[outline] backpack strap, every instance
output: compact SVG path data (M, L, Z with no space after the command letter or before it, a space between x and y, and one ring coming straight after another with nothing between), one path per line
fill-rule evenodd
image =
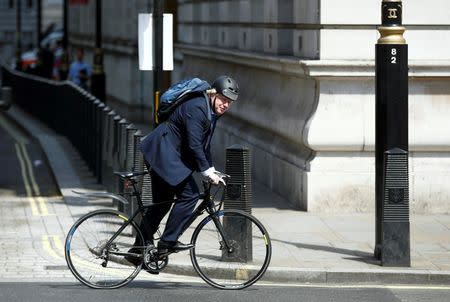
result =
M204 97L206 103L207 113L207 118L211 125L212 119L212 113L211 108L209 102L209 98L206 92L207 91L193 91L195 92L191 92L184 94L180 97L167 108L166 111L171 112L169 111L174 111L175 107L179 106L180 104L190 100L191 99L195 97L195 95L198 95L198 93L202 93ZM168 117L163 123L170 123L170 117Z
M203 91L203 94L206 102L207 108L207 116L210 123L212 122L212 114L209 101L209 98L206 92L207 91Z

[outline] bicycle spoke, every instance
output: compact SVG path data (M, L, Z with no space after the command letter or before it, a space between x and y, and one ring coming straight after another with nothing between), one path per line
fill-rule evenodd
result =
M224 289L233 289L244 288L251 285L262 277L270 261L271 253L270 239L262 224L253 217L242 212L229 210L216 213L220 223L223 228L225 237L229 245L230 250L227 247L222 236L211 218L204 219L194 232L192 241L196 246L191 252L191 259L196 270L203 279L212 286Z
M111 237L118 231L125 221L126 218L119 212L111 210L101 210L89 214L81 218L70 231L66 241L66 259L73 274L83 283L91 287L98 288L116 288L124 285L133 279L141 268L133 265L124 258L134 241L133 230L134 226L130 224L121 232L107 248L105 248Z

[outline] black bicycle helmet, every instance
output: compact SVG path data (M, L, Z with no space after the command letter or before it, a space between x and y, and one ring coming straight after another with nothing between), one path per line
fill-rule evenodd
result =
M239 88L237 83L233 78L224 75L219 77L213 82L212 86L216 91L218 93L224 96L233 101L236 101L238 97L239 92Z

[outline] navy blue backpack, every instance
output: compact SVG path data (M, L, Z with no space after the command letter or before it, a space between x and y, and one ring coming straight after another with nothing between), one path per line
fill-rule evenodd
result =
M210 84L207 82L198 78L192 78L190 79L186 79L171 86L167 91L162 94L157 112L158 124L166 121L178 106L182 103L199 95L204 95L206 100L207 100L206 90L210 88Z

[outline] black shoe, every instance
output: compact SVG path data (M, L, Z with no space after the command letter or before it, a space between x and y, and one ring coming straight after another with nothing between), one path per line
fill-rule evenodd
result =
M191 249L195 246L192 244L184 244L178 241L176 242L169 242L161 240L158 243L158 253L177 252Z
M155 274L155 275L159 274L159 271L147 268L147 267L144 263L143 265L142 256L142 248L134 247L127 251L129 252L128 253L136 254L134 255L127 255L123 257L129 262L135 266L141 265L142 262L142 268L146 271L151 274ZM149 244L148 248L155 248L153 244L151 244L151 247Z
M135 266L137 266L141 264L143 260L142 257L142 249L143 248L133 247L127 251L129 252L127 253L131 253L135 255L125 255L124 258L126 260Z

